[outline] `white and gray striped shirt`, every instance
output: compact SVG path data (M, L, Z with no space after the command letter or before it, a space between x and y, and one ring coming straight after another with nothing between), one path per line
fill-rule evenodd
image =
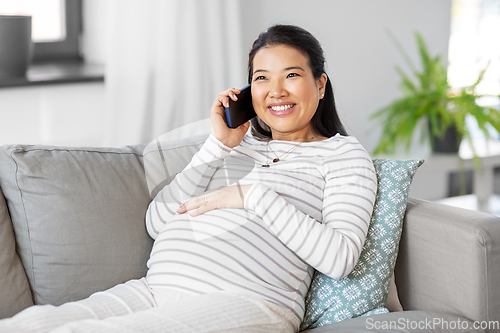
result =
M304 311L304 300L315 269L333 278L340 278L350 273L358 259L366 236L376 194L377 183L372 161L367 152L355 138L337 135L322 141L303 143L286 156L286 154L297 142L273 140L268 145L247 133L240 145L232 149L225 146L211 135L186 168L168 185L163 188L151 203L146 216L147 231L155 241L148 264L147 280L152 288L171 288L193 294L200 294L223 290L249 294L281 305L289 309L302 321ZM206 191L238 183L253 185L245 196L244 209L216 209L196 217L176 213L179 204ZM284 155L278 163L271 162L274 157ZM271 167L261 167L269 163Z

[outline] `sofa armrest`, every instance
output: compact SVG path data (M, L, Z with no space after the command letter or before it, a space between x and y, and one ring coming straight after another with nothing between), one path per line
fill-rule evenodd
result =
M439 311L478 321L500 321L500 218L489 214L458 208L417 199L411 198L408 203L395 273L398 292L404 310L416 310Z

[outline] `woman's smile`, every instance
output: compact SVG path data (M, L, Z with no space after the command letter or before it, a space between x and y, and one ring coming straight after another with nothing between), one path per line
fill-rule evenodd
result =
M276 103L271 105L268 107L269 112L275 116L283 116L291 114L294 111L296 104L284 103L286 104L280 103Z

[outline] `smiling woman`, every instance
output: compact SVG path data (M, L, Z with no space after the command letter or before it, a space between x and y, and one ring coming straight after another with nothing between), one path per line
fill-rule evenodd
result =
M220 93L215 99L210 110L211 133L189 164L158 192L150 204L145 218L146 228L154 243L148 262L148 273L143 279L131 281L76 303L67 303L56 309L36 307L24 311L0 325L19 325L29 328L35 322L45 326L39 332L61 325L61 332L92 332L100 330L111 332L164 332L167 327L173 332L264 332L298 332L305 310L305 298L316 270L334 279L345 277L353 270L360 256L367 234L377 189L377 180L372 159L356 138L347 136L336 112L331 85L324 70L324 56L318 41L308 32L298 27L281 25L272 27L258 37L250 54L250 76L253 104L258 120L268 128L269 135L253 136L249 121L236 128L229 128L224 121L225 107L229 107L229 99L236 100L240 90L231 88Z

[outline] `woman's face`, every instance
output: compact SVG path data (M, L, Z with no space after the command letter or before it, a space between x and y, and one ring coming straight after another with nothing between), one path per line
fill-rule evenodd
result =
M323 96L327 78L324 73L317 81L314 77L305 55L295 48L285 45L276 45L262 48L254 55L253 66L252 86L251 88L253 105L257 115L271 128L273 139L293 141L310 141L315 135L310 122L318 107L319 101Z

